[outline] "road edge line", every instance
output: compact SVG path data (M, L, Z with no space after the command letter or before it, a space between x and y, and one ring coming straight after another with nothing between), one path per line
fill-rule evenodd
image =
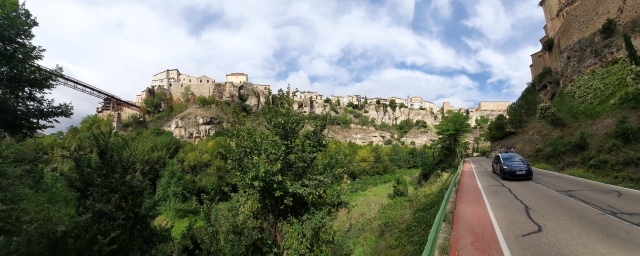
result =
M474 166L471 160L469 160L470 163L479 188L483 197L485 204L487 208L493 225L503 252L504 256L511 256L510 252L498 225L494 215L488 201L484 191L477 176Z
M566 198L584 206L597 212L601 214L609 217L626 225L628 225L634 228L636 228L640 229L640 227L626 222L612 215L602 211L580 201L570 197L557 191L546 186L541 184L542 183L535 182L535 184L540 186L551 191L560 195ZM566 175L569 176L571 175Z

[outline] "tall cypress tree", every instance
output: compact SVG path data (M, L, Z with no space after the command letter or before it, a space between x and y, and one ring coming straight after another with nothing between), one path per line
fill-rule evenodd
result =
M625 33L623 36L625 45L628 55L628 57L632 64L637 65L635 66L640 66L640 57L639 57L635 48L631 40L631 38L629 34Z

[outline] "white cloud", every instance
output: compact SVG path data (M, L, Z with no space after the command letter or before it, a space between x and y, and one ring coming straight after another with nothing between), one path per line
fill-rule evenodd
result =
M534 0L515 2L493 0L467 1L469 17L453 17L463 12L454 10L461 7L450 0L414 1L292 1L278 0L269 2L254 0L216 1L196 0L174 1L132 1L30 0L25 3L40 23L34 43L47 49L43 64L51 67L61 63L67 74L129 100L149 85L152 75L165 69L178 68L182 72L193 75L207 75L219 81L229 72L248 72L251 81L262 84L271 84L276 88L285 88L287 83L302 90L313 90L325 95L361 94L375 96L397 96L418 95L438 103L448 100L463 107L470 107L479 99L491 98L482 89L485 83L506 82L514 92L528 80L530 47L536 43L538 38L530 38L520 27L544 20ZM78 93L55 90L54 96L57 100L72 99L78 113L91 113L95 108L95 98ZM443 26L436 28L416 28L415 19L449 24L446 28L474 33L442 32ZM475 80L475 75L484 72L492 74L489 81ZM519 37L523 42L509 41L509 48L499 43ZM541 24L536 32L543 33Z

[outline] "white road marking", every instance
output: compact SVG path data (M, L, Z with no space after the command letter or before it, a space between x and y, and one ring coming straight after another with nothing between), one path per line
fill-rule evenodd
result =
M483 189L478 178L476 174L475 168L473 164L470 159L471 166L479 188L480 188L482 195L490 216L493 225L500 243L504 255L507 256L511 256L510 252L507 246L496 220Z
M602 211L594 207L577 200L557 191L550 188L540 183L534 181L534 183L544 188L561 195L562 196L584 206L593 210L601 214L609 217L617 221L619 221L634 228L639 228L640 230L640 227L637 226L624 221L621 219L612 215ZM567 176L572 177L574 176L571 176L567 175ZM609 184L604 184L607 185Z

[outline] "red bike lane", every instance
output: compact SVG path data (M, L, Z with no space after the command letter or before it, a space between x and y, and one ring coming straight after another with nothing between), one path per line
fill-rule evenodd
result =
M462 167L460 181L457 194L452 234L450 238L450 255L504 255L488 209L474 172L470 159L466 159Z

